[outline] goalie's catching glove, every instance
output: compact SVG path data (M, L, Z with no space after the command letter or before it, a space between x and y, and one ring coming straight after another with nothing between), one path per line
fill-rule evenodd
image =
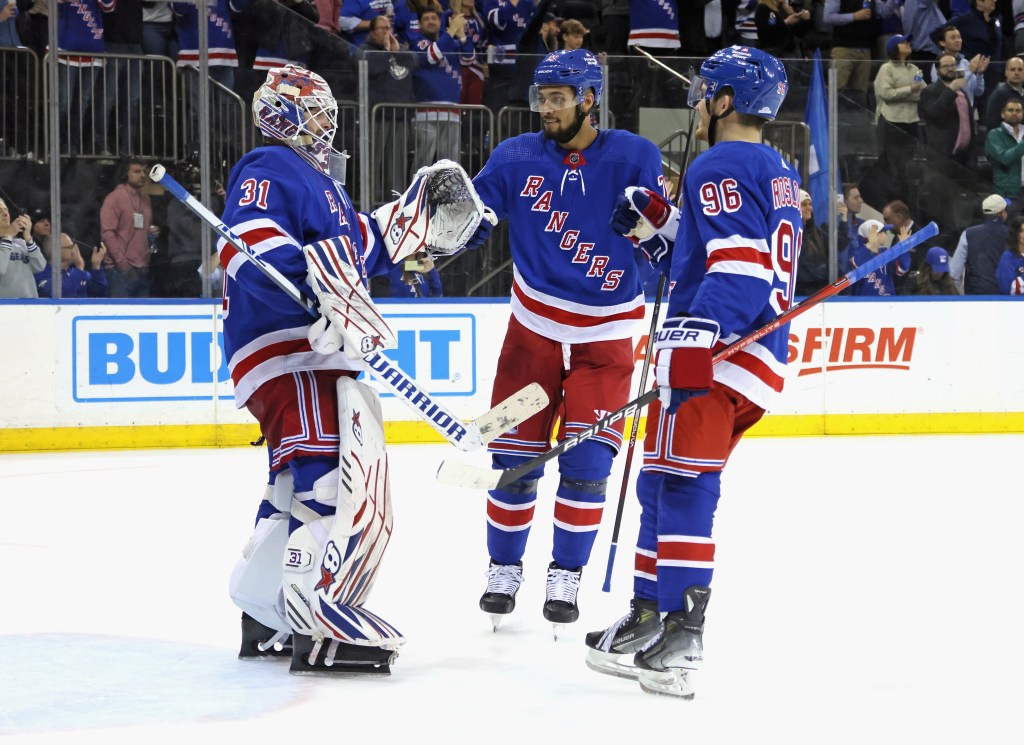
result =
M655 235L674 241L678 230L679 210L667 201L657 192L641 187L628 187L623 194L618 196L610 220L610 227L617 232L638 242L643 242Z
M719 323L709 319L690 317L676 317L665 320L655 337L655 372L659 387L659 401L668 414L675 414L681 404L693 397L704 395L710 391L713 381L712 349L720 336Z
M406 257L420 251L427 251L431 256L450 255L462 249L473 238L487 210L480 200L467 173L459 164L448 160L442 160L418 170L411 184L398 200L383 205L371 213L380 230L391 261L396 264Z

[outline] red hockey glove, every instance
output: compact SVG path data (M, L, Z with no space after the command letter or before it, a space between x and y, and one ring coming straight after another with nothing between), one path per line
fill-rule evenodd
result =
M676 317L665 320L654 341L656 379L659 384L659 400L668 414L675 414L680 405L692 397L703 395L709 392L713 383L712 350L720 335L719 324L709 319L690 317Z

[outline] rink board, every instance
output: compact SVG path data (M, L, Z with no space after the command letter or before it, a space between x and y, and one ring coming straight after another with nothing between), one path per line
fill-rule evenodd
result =
M240 445L259 437L258 427L245 409L236 409L224 355L219 304L202 301L0 301L3 393L0 402L0 451ZM842 297L809 310L791 324L786 390L754 434L775 435L1024 432L1024 303L997 299L859 301ZM470 419L489 409L494 372L509 313L508 301L422 301L380 304L396 333L399 346L387 354L459 418ZM439 436L390 393L381 392L388 436L393 442L439 441ZM636 356L642 362L649 320L637 331ZM637 392L641 366L638 361L632 389Z

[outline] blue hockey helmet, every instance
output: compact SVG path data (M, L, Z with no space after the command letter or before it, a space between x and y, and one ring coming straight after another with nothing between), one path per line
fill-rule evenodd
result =
M537 111L533 106L534 92L539 88L545 86L567 86L575 88L577 94L572 106L583 102L588 87L594 90L595 105L599 104L603 87L603 80L601 66L594 54L586 50L560 50L549 53L540 62L533 73L533 83L530 90L531 108Z
M770 120L775 119L788 91L788 83L785 67L777 58L757 48L738 46L733 46L718 51L707 58L702 65L699 74L691 83L688 99L689 106L694 107L703 99L710 101L715 94L728 85L733 91L733 106L736 111Z

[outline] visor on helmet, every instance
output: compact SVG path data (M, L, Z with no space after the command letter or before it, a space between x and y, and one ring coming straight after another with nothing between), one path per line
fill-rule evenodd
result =
M557 111L565 109L574 108L577 104L582 103L582 96L576 95L574 89L570 86L545 86L531 85L528 92L528 97L531 111L541 113Z

